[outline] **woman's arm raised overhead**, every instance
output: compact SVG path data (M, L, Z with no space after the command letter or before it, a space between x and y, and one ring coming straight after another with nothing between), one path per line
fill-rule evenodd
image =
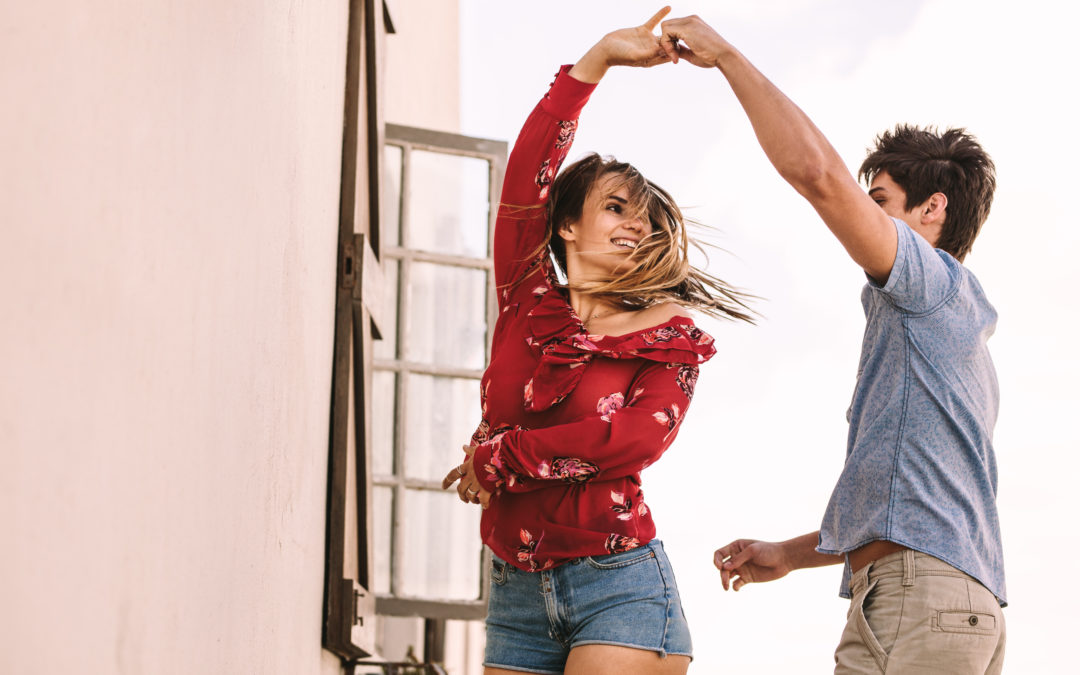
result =
M670 9L666 6L641 26L613 31L602 38L572 67L564 66L548 91L528 117L515 143L507 164L496 226L494 254L496 281L500 306L509 302L510 286L519 283L526 291L534 285L531 280L523 281L526 276L541 275L546 251L540 250L546 234L546 205L549 187L570 149L577 127L577 119L597 83L611 66L621 65L649 67L669 60L653 30Z

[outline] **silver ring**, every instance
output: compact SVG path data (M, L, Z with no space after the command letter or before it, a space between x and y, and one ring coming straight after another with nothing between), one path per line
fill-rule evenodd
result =
M466 494L472 496L476 496L479 492L479 490L470 489L466 489Z
M464 470L462 465L460 465L456 467L457 474L458 472L459 477L463 477L466 475L466 471Z

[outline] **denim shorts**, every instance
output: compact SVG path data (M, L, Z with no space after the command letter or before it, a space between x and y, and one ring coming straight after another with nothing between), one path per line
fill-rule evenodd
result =
M578 558L547 571L525 572L492 555L491 584L486 630L485 666L543 674L559 674L563 672L570 649L581 645L602 644L654 651L661 655L692 655L691 638L672 570L660 540L654 539L649 545L610 555Z

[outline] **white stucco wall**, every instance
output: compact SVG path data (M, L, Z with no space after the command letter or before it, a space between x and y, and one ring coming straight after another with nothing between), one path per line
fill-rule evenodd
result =
M338 660L321 649L328 423L347 3L262 0L169 3L132 0L98 3L70 0L47 3L4 3L0 13L0 409L0 672L24 675L67 669L82 673L338 673Z
M386 122L456 133L460 131L460 13L458 0L395 0L388 4L396 33L385 36L384 83L384 112Z

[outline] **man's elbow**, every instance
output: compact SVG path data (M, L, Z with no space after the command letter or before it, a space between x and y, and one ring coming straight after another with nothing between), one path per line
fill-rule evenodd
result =
M813 203L819 203L829 199L840 191L845 181L852 180L846 168L829 162L823 157L814 157L800 163L780 170L781 176L804 197Z

